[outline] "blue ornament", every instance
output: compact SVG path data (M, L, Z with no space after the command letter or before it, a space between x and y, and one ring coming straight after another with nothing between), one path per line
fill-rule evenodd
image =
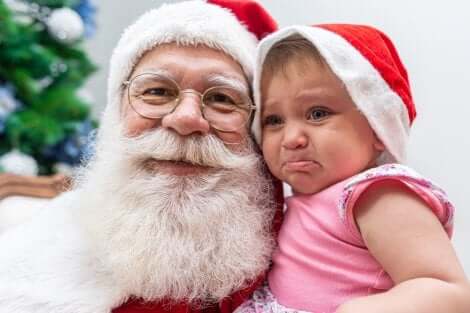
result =
M0 118L0 136L4 134L5 128L5 119L1 117Z
M96 6L94 6L91 0L80 0L80 1L77 5L72 8L74 10L79 14L83 21L85 29L85 37L90 37L95 33L96 29L95 15L96 13Z
M21 104L14 96L14 92L13 88L9 85L0 85L0 116L6 116L18 109L21 105Z
M55 160L59 162L68 164L72 166L76 166L80 164L88 161L93 153L94 141L96 131L95 130L92 121L86 119L85 121L77 125L74 133L70 135L56 145L47 147L43 152L43 155L47 158Z
M22 105L14 96L14 90L12 86L7 84L8 85L0 85L0 134L4 133L5 126L5 122L9 115L19 109Z

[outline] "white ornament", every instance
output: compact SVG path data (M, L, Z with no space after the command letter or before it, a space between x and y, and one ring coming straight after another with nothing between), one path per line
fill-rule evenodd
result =
M46 22L47 27L50 34L58 40L65 43L71 43L79 39L83 36L85 28L82 20L78 13L73 10L69 8L61 8L52 11Z
M27 4L22 1L16 0L6 0L5 3L10 10L20 13L28 13L30 12L30 8Z
M74 168L71 166L65 163L64 163L59 162L54 164L53 168L55 172L63 174L69 176L73 176L74 172Z
M37 163L34 158L19 151L15 149L3 155L0 159L0 165L3 169L6 172L19 175L32 176L36 176L38 173L38 167Z
M39 6L36 4L30 4L23 2L25 1L17 0L5 0L5 3L10 10L14 12L20 14L14 14L13 18L17 22L21 24L28 25L33 23L34 21L33 16L36 12L35 13L34 9Z

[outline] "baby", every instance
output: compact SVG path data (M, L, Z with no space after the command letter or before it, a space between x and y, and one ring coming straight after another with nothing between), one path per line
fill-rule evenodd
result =
M278 245L266 284L255 292L251 299L238 308L238 312L260 312L369 313L433 313L470 312L470 287L450 241L453 225L453 208L444 191L403 164L409 129L416 114L406 71L391 40L376 28L358 25L331 24L315 26L294 26L283 29L267 37L259 44L254 85L255 101L259 107L255 116L253 129L270 170L275 176L292 187L294 195L286 199L287 210L278 238Z

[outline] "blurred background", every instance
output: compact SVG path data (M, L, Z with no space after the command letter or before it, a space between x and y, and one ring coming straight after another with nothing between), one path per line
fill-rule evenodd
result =
M418 114L412 130L409 153L409 164L424 175L430 178L446 190L456 206L454 244L468 275L470 275L470 184L468 180L470 176L470 104L469 96L470 86L470 4L465 1L452 0L444 1L431 0L426 2L403 0L387 1L365 0L293 0L289 1L273 0L260 0L276 19L279 25L329 23L334 22L371 24L381 29L392 38L408 70ZM98 118L106 103L106 84L109 59L113 49L125 27L147 10L158 6L165 1L153 0L115 1L110 0L94 0L97 11L94 17L97 26L92 35L83 40L82 47L90 59L97 67L97 71L87 79L82 89L91 112L88 120Z

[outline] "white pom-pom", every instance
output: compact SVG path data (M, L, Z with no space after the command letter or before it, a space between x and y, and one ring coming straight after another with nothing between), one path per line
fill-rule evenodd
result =
M37 163L34 158L21 152L17 150L13 150L3 155L0 159L0 165L3 169L6 172L19 175L34 176L38 174L38 167Z
M61 8L52 11L46 22L48 29L49 33L53 36L58 40L65 43L71 43L79 39L83 36L85 28L82 20L78 13L73 10L69 8Z

